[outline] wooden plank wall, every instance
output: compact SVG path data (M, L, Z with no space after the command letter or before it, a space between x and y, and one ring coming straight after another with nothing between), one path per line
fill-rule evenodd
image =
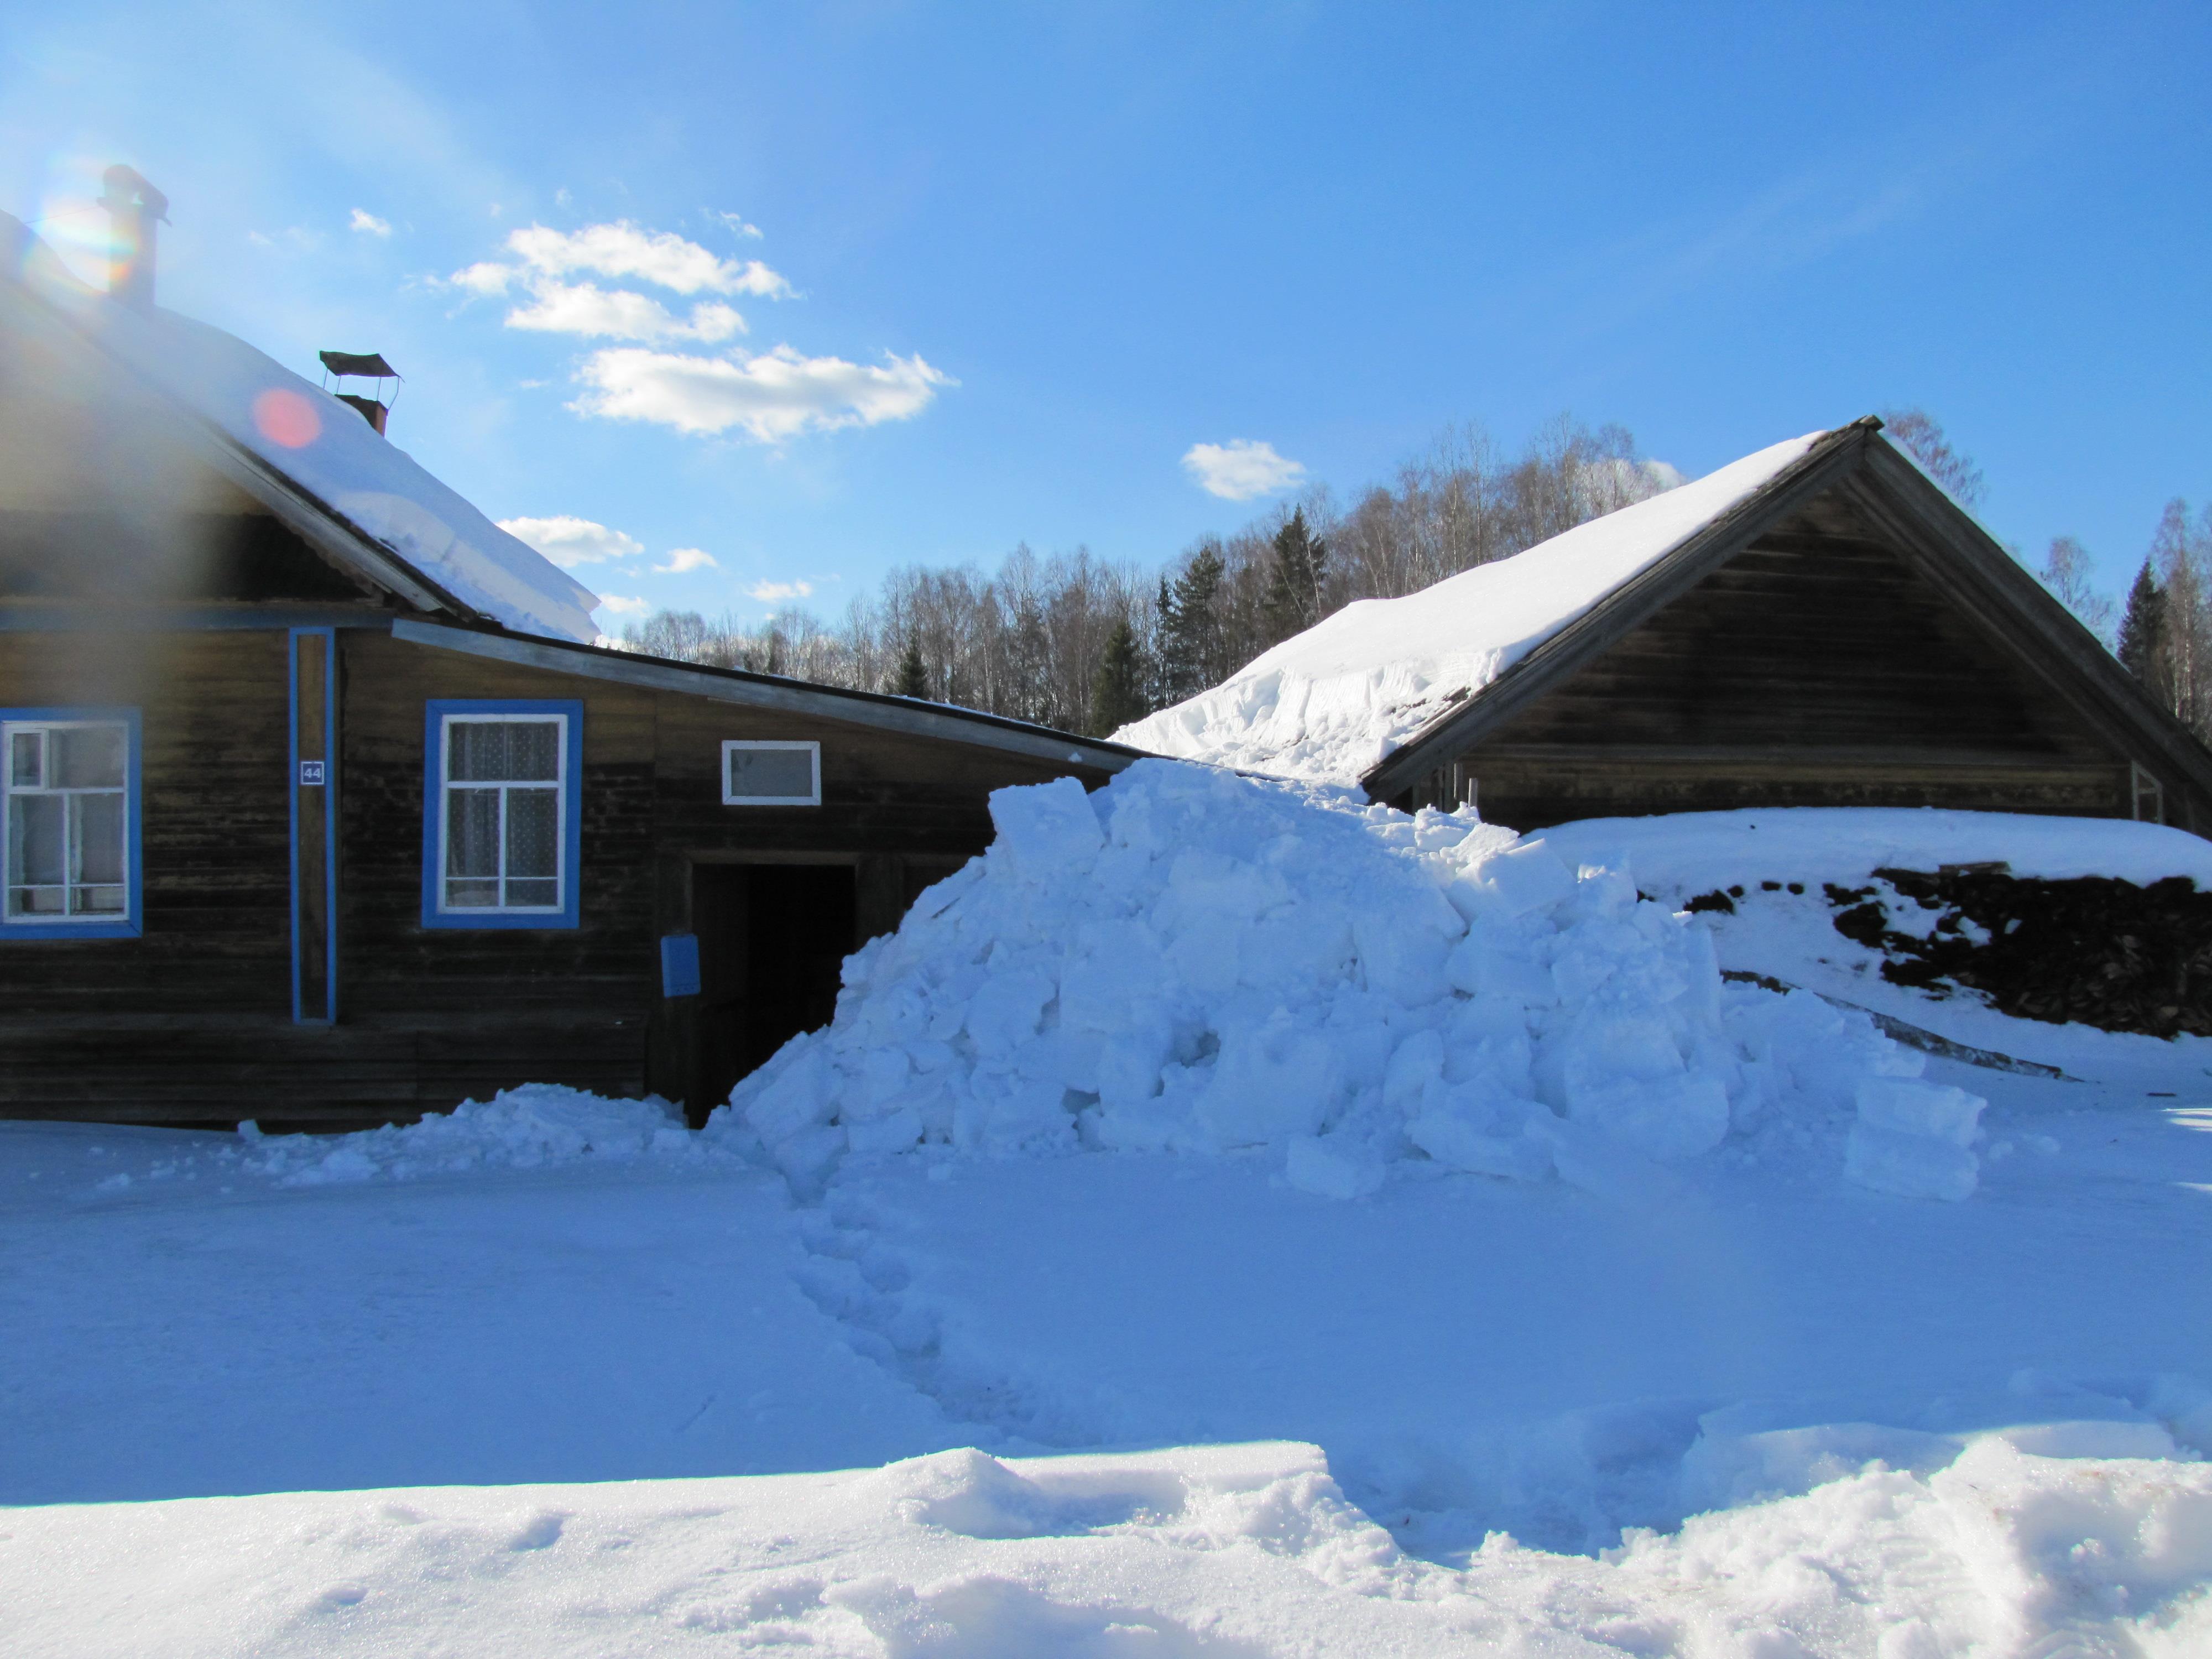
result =
M1982 628L1950 605L1898 554L1865 536L1808 520L1770 534L1458 759L1476 781L1484 817L1527 829L1581 817L1761 805L1932 805L2091 815L2127 815L2128 763Z

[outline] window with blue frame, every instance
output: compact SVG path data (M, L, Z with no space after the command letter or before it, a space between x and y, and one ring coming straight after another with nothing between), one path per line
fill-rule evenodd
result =
M0 868L5 872L4 902L0 902L0 939L137 937L141 931L139 714L137 709L0 708L0 791L4 791L5 810L0 816Z
M422 921L428 927L573 927L578 925L582 707L580 702L435 700L428 702Z

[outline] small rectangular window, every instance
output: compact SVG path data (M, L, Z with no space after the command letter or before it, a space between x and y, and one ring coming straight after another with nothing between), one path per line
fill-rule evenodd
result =
M137 818L138 717L136 710L0 710L5 809L0 815L0 868L4 868L4 898L0 900L0 932L13 937L128 937L139 933Z
M574 927L577 925L580 703L432 702L426 743L431 764L425 818L424 922L440 927Z
M731 740L723 742L723 803L733 805L820 805L820 743L805 740Z

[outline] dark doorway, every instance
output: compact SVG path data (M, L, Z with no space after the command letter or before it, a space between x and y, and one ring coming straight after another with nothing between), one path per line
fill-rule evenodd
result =
M727 1098L732 1085L769 1059L791 1036L829 1024L834 1015L842 962L859 944L856 870L852 864L696 864L693 869L693 926L700 942L701 988L697 1013L696 1067L690 1106L696 1120Z

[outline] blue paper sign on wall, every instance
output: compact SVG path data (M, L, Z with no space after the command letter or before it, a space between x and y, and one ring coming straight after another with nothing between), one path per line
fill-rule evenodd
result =
M664 996L671 998L699 994L701 987L698 940L695 934L665 935L660 941L661 948Z

